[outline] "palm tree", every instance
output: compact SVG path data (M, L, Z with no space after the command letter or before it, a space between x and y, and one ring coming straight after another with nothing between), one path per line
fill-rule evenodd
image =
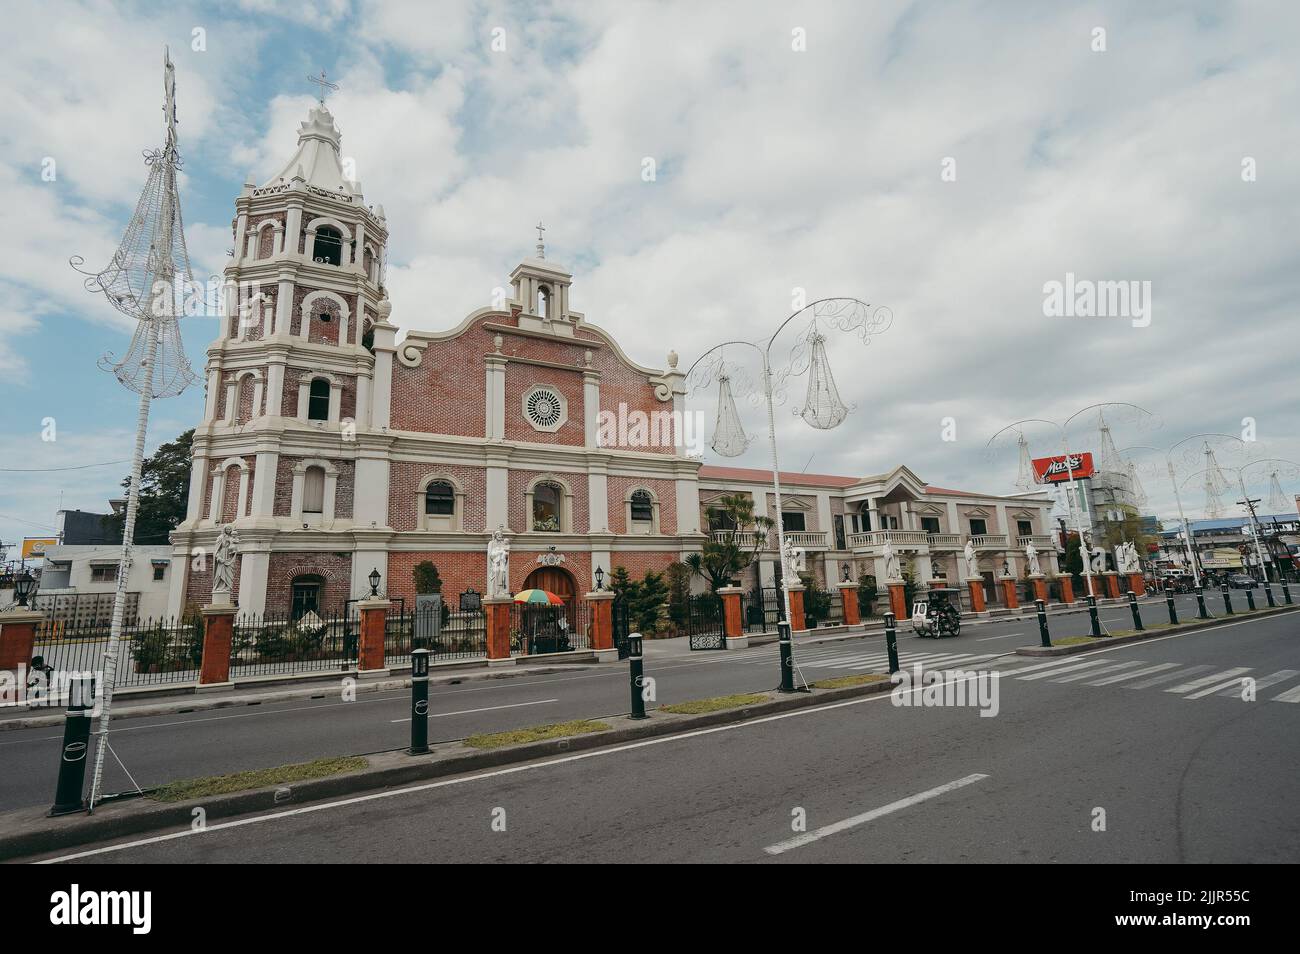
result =
M734 494L721 496L715 505L707 509L711 524L718 524L726 529L712 535L703 545L701 552L688 555L685 562L695 574L707 580L712 591L732 584L737 577L754 562L776 522L765 516L755 516L753 499L747 494Z

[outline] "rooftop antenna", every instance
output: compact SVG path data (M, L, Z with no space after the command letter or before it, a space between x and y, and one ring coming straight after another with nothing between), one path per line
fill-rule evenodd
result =
M129 575L150 406L152 399L178 395L197 379L184 352L177 321L177 299L193 281L184 235L176 178L182 165L177 146L174 66L165 47L163 72L165 141L163 147L143 153L149 173L132 218L109 265L96 274L81 270L84 259L76 255L69 262L86 277L86 290L103 294L115 309L136 321L135 333L125 356L118 360L108 353L98 362L101 368L112 372L123 386L139 394L135 439L109 640L104 655L104 686L88 812L93 813L102 782L105 752L112 749L107 739L126 602L126 584Z

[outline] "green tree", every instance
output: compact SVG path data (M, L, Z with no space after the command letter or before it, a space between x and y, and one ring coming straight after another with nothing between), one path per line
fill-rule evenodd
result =
M874 616L874 604L878 597L877 581L874 575L864 573L859 577L858 586L858 598L860 614L864 617Z
M425 560L415 565L412 572L416 594L429 594L442 592L443 583L436 565L431 561Z
M658 626L660 609L668 598L668 587L664 573L649 570L645 576L629 593L629 614L631 622L643 633L654 632Z
M670 617L674 624L680 627L685 624L689 611L690 583L693 570L686 562L675 561L667 566L666 579Z
M1076 584L1080 581L1083 571L1083 561L1078 533L1070 533L1067 538L1066 545L1066 554L1064 564L1065 571L1070 574Z
M134 539L135 545L169 543L169 534L186 516L192 460L192 447L194 430L190 429L178 436L175 441L163 443L154 454L143 461ZM120 512L110 515L106 521L117 535L124 533L125 507ZM129 489L130 477L122 480L122 486Z
M699 553L690 554L685 561L694 573L707 580L711 590L732 585L743 571L752 564L775 523L771 518L755 515L753 499L747 494L733 494L720 497L716 505L707 509L712 522L719 524L731 531L720 534L721 539L714 539L713 535L704 543ZM755 530L748 546L744 545L744 531Z

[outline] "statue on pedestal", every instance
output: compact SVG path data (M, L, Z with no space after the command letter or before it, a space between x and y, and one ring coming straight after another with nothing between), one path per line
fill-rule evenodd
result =
M238 535L230 524L225 524L221 529L215 545L213 557L213 575L212 598L214 604L230 604L234 580L234 564L237 553Z
M494 532L488 546L488 578L487 595L489 599L506 598L510 597L509 582L509 544L500 525Z
M790 539L785 542L785 550L783 556L787 576L797 581L799 574L806 571L805 551L800 547L796 546Z
M1031 542L1027 542L1025 549L1025 554L1029 575L1042 575L1036 547Z
M882 552L885 561L886 571L886 579L892 581L901 579L901 573L900 562L891 542L886 540L883 547Z
M978 566L976 551L972 541L967 540L964 550L964 558L966 566L966 577L969 579L979 577Z

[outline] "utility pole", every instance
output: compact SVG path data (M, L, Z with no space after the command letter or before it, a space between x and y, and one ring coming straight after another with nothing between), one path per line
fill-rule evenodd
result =
M1257 519L1255 504L1259 503L1262 498L1250 498L1244 491L1244 482L1243 485L1243 495L1245 499L1236 502L1246 508L1250 516L1254 539L1257 558L1260 564L1260 571L1264 582L1268 583L1268 574L1260 542L1261 531Z

